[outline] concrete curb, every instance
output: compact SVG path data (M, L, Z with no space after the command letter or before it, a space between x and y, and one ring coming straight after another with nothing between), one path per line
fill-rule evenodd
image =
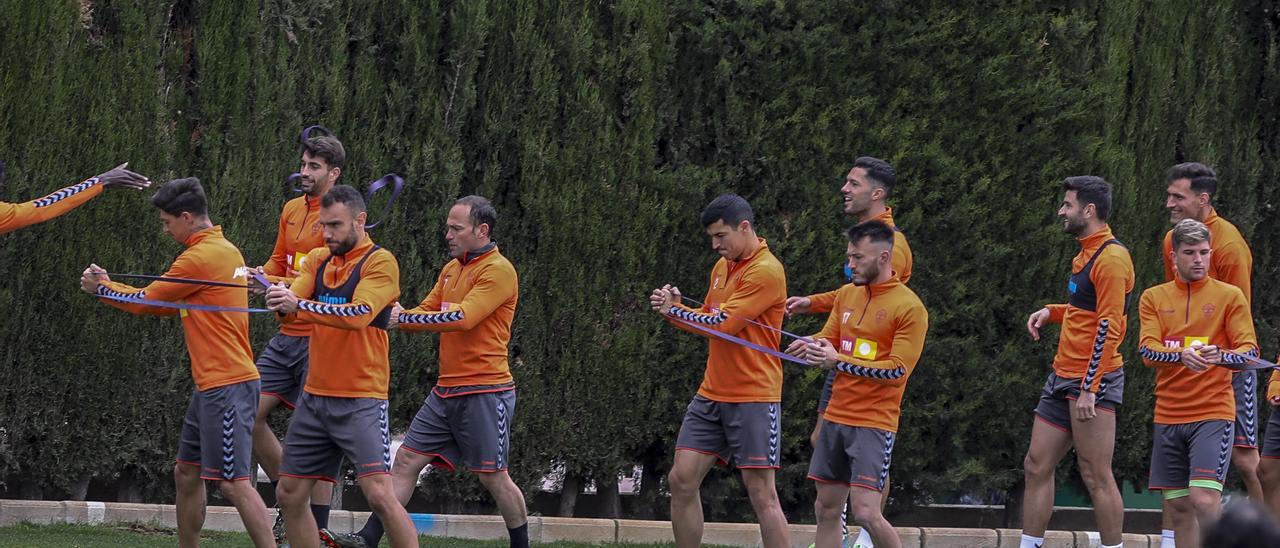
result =
M36 501L0 499L0 527L25 522L41 524L64 523L95 525L128 522L148 523L171 528L176 526L176 513L173 505L80 501ZM611 543L615 542L648 543L673 542L670 522L657 521L569 518L529 516L529 537L532 542L569 541L587 543ZM1008 529L899 527L897 531L904 548L991 548L1018 547L1021 531ZM420 533L427 536L478 539L507 539L506 527L500 516L477 515L410 514ZM750 547L760 546L760 534L756 524L726 523L706 523L703 543ZM1092 548L1098 545L1097 532L1048 531L1044 548ZM228 506L208 506L204 528L222 531L243 531L243 526L235 509ZM337 532L351 532L364 524L370 514L366 512L334 511L330 515L330 528ZM814 541L815 525L794 524L790 526L793 547L806 548ZM1160 545L1159 535L1124 534L1126 548L1154 548ZM850 527L850 535L857 535L858 527ZM273 520L276 510L269 510Z

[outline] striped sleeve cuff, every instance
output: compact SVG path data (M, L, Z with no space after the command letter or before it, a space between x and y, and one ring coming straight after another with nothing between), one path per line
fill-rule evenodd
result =
M464 312L460 310L448 311L429 313L401 313L398 318L398 322L402 324L441 324L461 321L464 317Z
M672 306L668 311L668 315L693 323L708 325L718 325L724 322L727 318L727 314L723 312L719 312L712 314L706 314L695 312L678 307Z
M141 291L134 293L126 293L113 290L104 285L100 284L97 289L97 295L107 297L130 299L146 299L145 291Z
M1253 348L1243 354L1239 354L1232 352L1226 352L1222 354L1222 362L1226 364L1244 365L1248 363L1247 358L1256 358L1259 354L1257 348Z
M905 368L900 366L890 369L873 368L851 364L841 361L836 361L835 368L839 371L849 375L873 379L884 380L893 380L901 378L905 373Z
M1142 358L1155 362L1170 363L1176 363L1181 362L1181 354L1177 352L1172 352L1155 350L1143 345L1139 351Z
M38 199L33 202L35 208L41 208L51 206L59 202L69 198L87 190L99 183L99 178L93 177L75 185L61 189L45 197Z
M335 305L306 300L299 300L298 305L298 309L315 314L348 317L355 317L369 314L373 311L370 306L365 304Z

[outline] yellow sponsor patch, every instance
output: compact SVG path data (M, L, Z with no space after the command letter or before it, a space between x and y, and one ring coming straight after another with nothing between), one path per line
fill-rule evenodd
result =
M302 266L306 259L307 255L306 253L299 252L295 252L292 262L292 269L295 271L301 271Z
M1197 337L1189 336L1185 337L1183 342L1184 348L1191 348L1198 345L1202 345L1205 346L1209 345L1209 337Z
M876 342L868 339L858 338L852 341L846 339L842 340L840 351L852 357L869 360L875 360L877 355L878 347Z
M187 309L183 308L178 310L180 311L179 312L180 318L186 318L189 316L189 312ZM185 300L180 300L179 303L184 304L185 304Z

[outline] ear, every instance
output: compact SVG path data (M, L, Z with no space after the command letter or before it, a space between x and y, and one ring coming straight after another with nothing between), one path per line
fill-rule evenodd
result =
M490 226L486 223L481 223L476 229L481 237L489 237L490 231Z
M1096 210L1097 212L1096 204L1088 203L1082 209L1082 215L1086 218L1097 217Z
M342 167L333 167L329 170L331 178L335 181L341 177L342 171Z
M363 227L366 223L368 215L366 211L362 211L355 216L355 221Z
M750 221L744 219L737 225L736 230L739 231L743 231L752 227Z
M886 199L886 190L882 187L872 185L871 199L874 201L880 201Z

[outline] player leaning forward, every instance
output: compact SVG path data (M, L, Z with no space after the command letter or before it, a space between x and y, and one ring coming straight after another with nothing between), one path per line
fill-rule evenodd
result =
M338 184L322 197L319 218L327 247L311 250L291 286L274 285L267 291L267 307L276 312L282 322L305 322L314 326L308 343L309 365L305 384L285 437L277 494L293 547L318 548L320 540L316 521L308 504L316 480L336 483L344 456L353 463L362 490L372 509L385 522L392 547L418 546L415 528L393 492L387 406L390 370L387 333L393 304L399 295L399 265L392 253L375 244L363 229L367 218L365 201L353 187Z
M809 477L815 481L817 496L815 504L818 526L815 545L820 548L841 546L842 512L846 496L852 501L850 509L855 523L868 530L876 547L894 548L901 545L898 535L880 511L880 495L889 469L905 385L920 357L928 327L928 313L919 298L897 277L891 268L895 231L882 221L868 221L849 229L847 254L854 281L840 288L824 328L809 341L796 340L787 351L814 364L839 371L810 462Z
M205 515L205 481L214 482L225 498L235 506L255 546L274 546L264 502L250 483L251 438L259 388L259 374L255 367L249 342L248 289L233 286L244 282L245 263L239 250L224 237L221 226L212 225L206 193L197 178L183 178L165 183L152 198L165 232L186 247L165 272L165 280L156 281L141 289L109 280L107 271L95 264L82 273L81 290L101 297L171 303L203 307L224 307L232 310L193 310L103 299L108 304L134 314L180 316L195 385L183 423L174 472L179 547L197 546ZM174 283L175 278L206 280L216 284Z
M1157 370L1154 437L1151 460L1150 489L1162 491L1179 547L1199 546L1200 528L1220 514L1221 493L1231 455L1236 410L1231 370L1217 364L1242 362L1241 355L1257 356L1258 349L1249 306L1240 288L1207 276L1212 257L1209 229L1202 223L1189 219L1178 222L1172 231L1172 259L1176 273L1175 280L1144 290L1140 300L1140 352L1144 362Z
M491 235L497 221L497 212L488 200L478 195L460 198L450 209L446 222L445 239L452 259L442 270L434 287L417 308L402 310L397 302L392 315L392 326L407 331L440 331L440 379L414 418L393 465L394 488L400 503L408 503L422 470L429 464L451 469L465 463L493 497L505 521L513 548L529 547L527 513L523 494L507 473L511 426L516 404L516 391L508 360L511 328L518 299L518 275L512 263L501 253ZM381 520L374 515L356 535L322 533L334 546L349 547L377 546L384 530Z

